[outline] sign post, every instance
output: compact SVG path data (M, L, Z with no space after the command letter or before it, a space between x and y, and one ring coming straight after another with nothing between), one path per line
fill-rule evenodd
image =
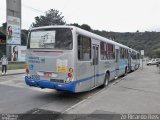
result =
M142 62L142 70L143 68L143 60L144 54L144 50L141 50Z

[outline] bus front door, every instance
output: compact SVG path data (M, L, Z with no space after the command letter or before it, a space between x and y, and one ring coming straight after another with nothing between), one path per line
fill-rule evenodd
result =
M94 77L92 81L92 88L98 85L98 77L96 77L99 71L98 65L99 63L99 56L98 58L99 54L98 56L99 52L99 48L98 45L93 45L92 48L92 61L93 69L94 73L93 71Z

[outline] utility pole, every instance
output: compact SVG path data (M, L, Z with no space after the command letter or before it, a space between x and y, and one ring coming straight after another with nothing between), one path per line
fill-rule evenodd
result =
M11 50L9 49L13 49L10 47L13 45L20 45L21 43L21 0L6 0L6 7L7 5L6 10L7 11L6 14L7 27L6 34L7 32L6 37L6 54L9 59L11 56Z

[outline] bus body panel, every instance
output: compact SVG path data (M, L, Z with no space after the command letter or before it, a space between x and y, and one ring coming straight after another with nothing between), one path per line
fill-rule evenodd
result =
M29 67L29 73L32 80L44 80L50 82L58 82L65 83L67 76L67 75L69 68L73 68L74 70L74 59L73 61L74 56L72 51L63 51L63 54L62 51L60 53L56 51L44 50L48 52L46 52L38 50L31 50L27 52L27 63ZM74 77L73 75L73 79L74 81ZM41 87L43 87L42 85ZM46 87L45 85L44 87Z

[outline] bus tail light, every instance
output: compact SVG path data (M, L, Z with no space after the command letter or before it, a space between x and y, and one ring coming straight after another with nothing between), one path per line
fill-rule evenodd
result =
M73 74L73 68L69 68L69 72L67 73L67 77L66 81L67 83L71 82L73 77L72 72Z
M72 78L72 74L70 73L68 73L68 77L71 78Z

